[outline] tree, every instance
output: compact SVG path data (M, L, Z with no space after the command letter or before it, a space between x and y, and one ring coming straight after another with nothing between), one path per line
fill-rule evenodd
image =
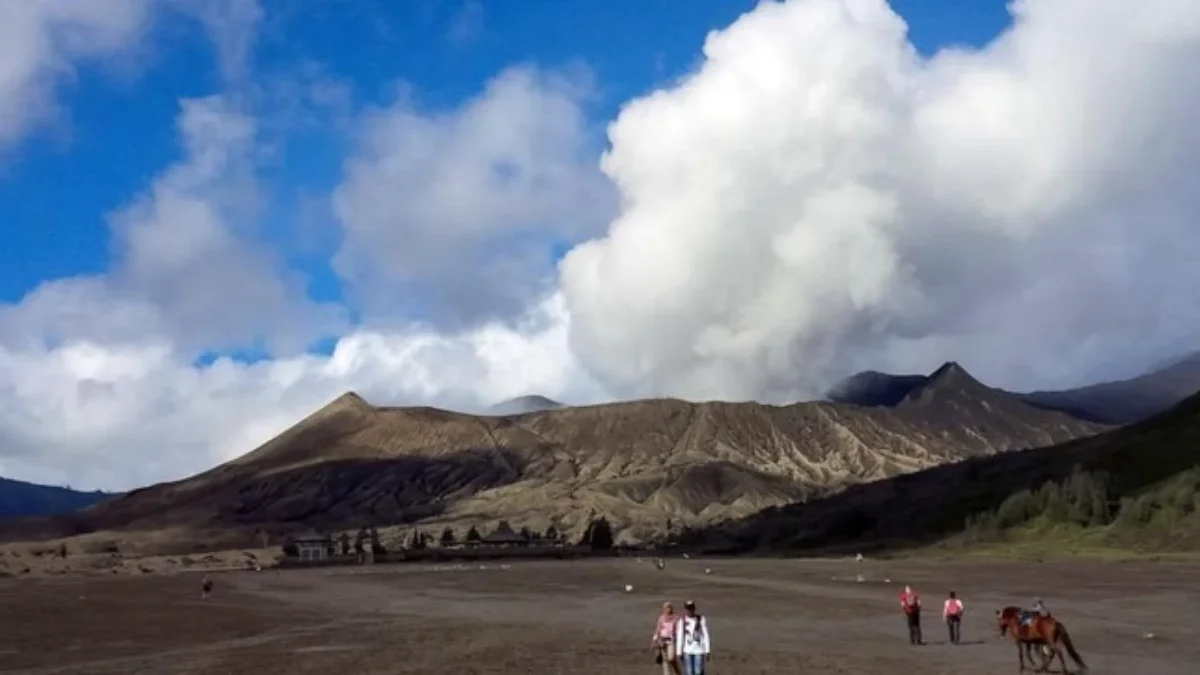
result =
M585 531L581 544L588 546L594 550L609 550L613 548L614 540L611 526L605 517L602 516L591 521Z
M545 533L545 538L548 540L554 541L558 539L559 535L557 530L554 525L550 525L547 529Z
M451 527L446 527L443 531L440 538L440 543L442 547L448 547L453 546L456 542L454 531Z
M1033 494L1028 490L1023 490L1009 496L999 506L996 513L996 525L998 529L1003 530L1024 524L1037 515L1037 505Z
M414 529L409 540L409 548L413 550L420 550L426 548L427 539L423 533L416 529Z
M350 538L347 532L343 532L339 538L341 555L346 556L350 556Z
M378 531L375 527L371 527L369 536L371 553L373 557L385 556L387 552L385 547L382 545Z
M466 542L476 542L481 541L482 537L474 525L472 525L469 529L466 536Z
M519 535L527 541L533 540L533 535L528 527L522 527L519 532Z

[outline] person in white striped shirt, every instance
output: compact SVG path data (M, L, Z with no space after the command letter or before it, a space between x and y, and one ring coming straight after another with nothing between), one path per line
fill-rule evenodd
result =
M685 615L675 623L675 643L678 656L682 662L684 675L703 675L710 652L710 632L706 617L697 612L695 603L690 600L685 603Z

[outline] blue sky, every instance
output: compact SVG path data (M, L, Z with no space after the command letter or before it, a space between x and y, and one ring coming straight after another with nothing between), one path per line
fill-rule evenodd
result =
M421 107L450 108L477 92L489 78L513 63L533 63L549 67L584 63L595 76L596 93L587 106L598 135L624 102L692 68L707 31L725 26L756 3L739 0L496 0L484 4L446 0L327 2L302 3L278 0L265 3L267 21L252 50L252 78L264 85L294 75L301 68L312 67L348 86L355 107L386 102L400 80L410 84ZM222 87L216 58L200 26L176 20L155 25L162 44L139 72L124 76L95 65L83 66L75 79L60 85L59 99L68 116L65 123L38 130L0 158L0 213L4 214L4 265L0 266L0 301L15 302L45 279L104 272L112 252L105 214L123 204L180 154L174 125L180 98L210 95ZM325 255L337 242L329 236L298 243L294 222L304 219L301 204L318 201L337 183L348 140L332 123L324 128L305 128L285 137L286 156L262 168L273 199L264 220L266 236L311 280L310 293L318 299L342 299L340 285ZM939 0L895 0L892 7L907 19L914 44L926 54L951 44L983 44L1001 30L1009 17L1001 0L946 3Z

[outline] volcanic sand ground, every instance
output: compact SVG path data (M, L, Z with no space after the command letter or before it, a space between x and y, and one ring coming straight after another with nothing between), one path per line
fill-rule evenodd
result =
M1162 564L1062 563L1004 565L894 561L671 560L665 572L629 558L619 560L471 565L410 565L216 574L215 596L201 602L198 574L0 580L0 671L34 674L212 674L335 673L348 675L435 674L655 673L648 639L660 601L694 598L710 618L714 650L709 672L716 675L749 675L759 673L964 674L1017 672L1015 647L997 638L992 611L1001 604L1028 602L1039 594L1069 629L1093 673L1179 675L1200 673L1200 567ZM927 646L909 647L897 605L900 584L908 581L924 592ZM965 599L964 645L949 646L936 615L943 591L951 587Z

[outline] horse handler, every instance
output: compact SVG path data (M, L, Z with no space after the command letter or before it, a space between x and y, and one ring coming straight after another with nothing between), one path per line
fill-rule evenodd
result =
M921 603L919 595L911 587L906 585L900 596L900 606L905 616L911 645L923 645L920 622Z

